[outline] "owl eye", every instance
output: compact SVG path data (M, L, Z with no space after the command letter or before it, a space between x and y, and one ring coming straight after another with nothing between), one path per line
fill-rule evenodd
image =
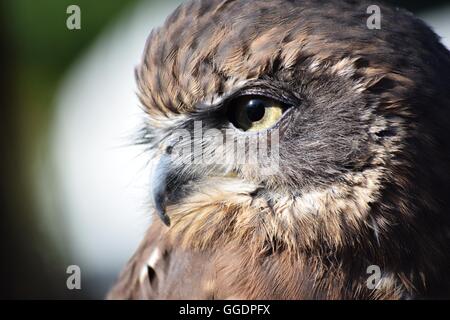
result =
M244 131L257 131L269 128L276 124L286 110L286 106L280 102L269 98L256 96L243 96L231 102L228 111L229 120L235 127Z

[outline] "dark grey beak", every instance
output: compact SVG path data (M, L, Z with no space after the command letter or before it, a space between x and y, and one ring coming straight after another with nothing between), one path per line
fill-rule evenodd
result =
M151 180L151 191L153 203L156 211L158 215L165 225L169 227L170 225L170 219L166 213L167 191L168 180L170 169L171 161L171 157L170 153L165 152L160 158L158 163L153 173Z

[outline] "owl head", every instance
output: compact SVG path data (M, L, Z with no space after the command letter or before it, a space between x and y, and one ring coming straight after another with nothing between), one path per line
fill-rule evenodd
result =
M345 252L351 255L363 252L365 259L381 264L391 259L397 261L392 267L408 264L412 268L423 268L424 256L434 256L430 265L439 261L448 261L450 226L449 204L450 172L450 54L427 25L408 12L379 4L381 15L380 29L369 29L367 9L374 1L200 0L188 2L178 8L159 29L154 30L149 37L142 62L136 71L140 100L147 113L143 137L153 156L151 190L155 211L170 228L182 245L200 248L232 244L239 248L251 244L257 254L272 250L284 250L332 255Z

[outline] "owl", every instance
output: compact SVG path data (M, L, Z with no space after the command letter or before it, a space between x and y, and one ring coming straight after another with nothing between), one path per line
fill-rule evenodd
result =
M368 9L374 1L250 0L194 0L181 5L160 28L152 31L148 39L142 61L136 70L139 97L146 114L141 142L148 146L152 169L149 212L155 217L141 244L109 294L110 299L411 299L450 298L450 53L426 24L405 10L379 4L380 28L368 28Z

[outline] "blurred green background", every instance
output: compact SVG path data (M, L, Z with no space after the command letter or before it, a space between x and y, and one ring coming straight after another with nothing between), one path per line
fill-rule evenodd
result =
M68 291L65 286L65 274L58 263L66 258L63 250L56 250L56 244L51 241L39 226L38 216L33 180L36 155L48 148L46 140L52 120L55 92L65 72L73 62L120 13L136 3L136 0L78 1L54 0L35 1L31 0L1 1L0 17L1 77L0 145L3 151L0 161L1 237L0 298L13 298L89 297L89 293L73 291ZM73 31L66 29L66 8L73 3L82 7L82 31Z
M43 170L39 161L50 161L44 156L50 152L51 129L55 118L55 98L61 82L74 64L98 38L104 31L113 26L119 17L143 1L135 0L40 0L12 0L0 2L0 143L1 151L0 170L0 298L102 298L103 292L92 289L69 291L65 285L66 277L65 268L71 261L68 245L69 239L65 238L63 217L53 217L52 222L59 233L57 238L47 232L46 223L36 188L36 170ZM449 1L405 1L389 1L417 13L421 13L448 5ZM81 8L82 30L75 31L66 29L66 8L74 3ZM45 173L50 183L48 187L56 202L59 197L57 183L50 165ZM175 8L175 1L164 1L172 3Z

